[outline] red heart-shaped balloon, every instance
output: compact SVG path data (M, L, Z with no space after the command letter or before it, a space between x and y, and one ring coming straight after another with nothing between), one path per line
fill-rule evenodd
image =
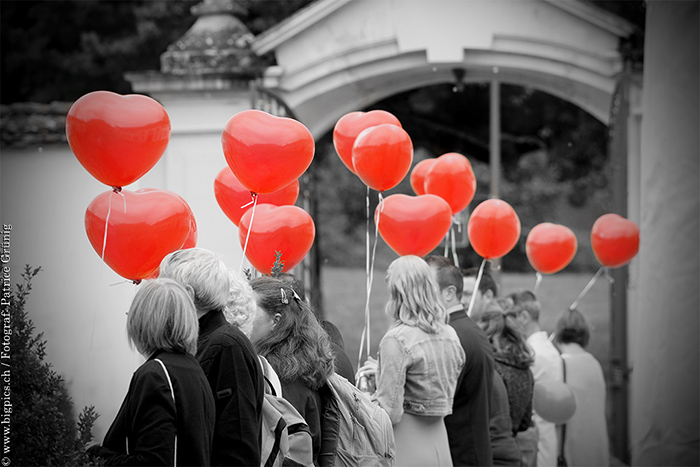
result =
M458 153L446 153L437 158L426 173L424 183L424 189L426 193L434 194L439 196L446 200L451 207L453 214L457 214L467 207L473 198L476 190L476 179L470 162L466 157Z
M252 196L250 191L242 185L231 171L229 167L224 167L217 176L214 183L214 192L217 201L222 210L233 223L238 226L242 216L246 211L252 207ZM298 180L294 180L292 183L280 189L270 193L262 193L257 195L257 204L290 205L294 205L299 195L300 187Z
M530 263L535 270L544 274L552 274L560 271L566 267L573 259L577 251L577 240L575 234L566 226L550 223L541 223L534 227L527 236L526 243L526 254Z
M379 233L386 243L400 256L410 255L425 256L436 248L448 233L452 223L452 214L449 204L441 198L435 195L427 194L414 197L402 194L394 194L387 197L377 207L375 211L375 220Z
M593 251L596 257L601 264L609 268L615 268L623 266L629 263L639 251L640 235L640 230L636 223L617 214L610 213L601 216L595 222L592 228L591 235L591 243Z
M519 240L521 229L519 218L513 208L505 201L498 199L490 199L482 202L476 207L470 217L468 224L468 238L475 252L486 259L495 259L504 256L512 250Z
M425 188L424 184L425 176L437 159L432 158L431 157L430 159L426 159L419 162L415 165L411 172L410 179L410 183L412 188L417 195L425 194Z
M121 187L131 184L151 169L163 155L169 141L171 125L167 113L159 103L149 97L141 95L121 95L106 91L97 91L86 94L73 103L67 115L66 124L67 139L72 151L83 167L99 181L113 187Z
M362 112L358 111L349 113L340 118L335 125L333 133L333 140L334 146L341 160L351 172L356 173L352 161L352 149L357 136L365 129L382 124L393 124L401 127L399 120L391 113L381 110L375 110L367 112Z
M230 169L243 186L253 193L268 193L281 189L300 177L310 165L313 159L315 147L313 136L303 124L291 118L277 117L258 110L246 110L234 115L228 122L222 134L222 143L224 155Z
M410 137L401 127L391 124L383 124L363 130L356 139L352 151L352 159L356 174L369 187L381 192L395 187L408 174L413 158L413 146Z
M124 190L119 193L112 191L105 192L94 198L87 208L85 216L85 228L89 241L97 253L116 273L125 278L136 281L153 276L164 256L183 247L191 234L193 217L192 212L182 198L177 194L164 190L146 189L133 192ZM107 234L105 238L105 226L107 222Z
M281 252L281 259L284 263L283 271L289 271L301 262L311 249L315 236L315 225L310 215L302 209L296 206L276 206L269 204L258 204L255 209L249 209L242 216L239 225L239 239L246 257L257 271L266 274L270 272L276 259L275 252ZM250 233L247 246L245 244L249 229Z

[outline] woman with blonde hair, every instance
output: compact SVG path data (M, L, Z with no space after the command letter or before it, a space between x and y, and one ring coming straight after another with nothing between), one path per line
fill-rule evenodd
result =
M465 355L455 330L447 324L447 314L438 297L439 291L432 269L424 260L416 256L408 255L399 258L392 262L387 271L387 280L390 297L384 311L394 322L380 342L378 360L369 359L357 374L361 376L376 376L376 391L373 397L381 407L387 411L393 424L396 443L396 465L407 466L452 466L451 457L444 417L452 412L453 399L459 374L465 360Z
M154 279L141 284L131 305L127 320L127 333L130 342L147 360L133 375L128 392L116 417L106 435L102 446L92 446L88 454L101 458L108 465L150 466L163 465L210 465L210 460L215 420L214 399L204 373L195 357L197 345L198 327L192 298L181 285L171 279Z

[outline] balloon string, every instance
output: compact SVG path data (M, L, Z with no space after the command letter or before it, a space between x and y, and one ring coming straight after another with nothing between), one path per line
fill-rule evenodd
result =
M543 276L542 275L540 272L537 272L536 275L536 280L535 285L533 291L534 294L537 295L538 289L542 281Z
M117 193L122 196L124 205L123 213L126 213L126 199L124 195L121 191L121 188L115 187L109 196L108 205L108 211L107 215L105 219L105 226L104 230L103 243L101 255L101 260L104 262L108 233L109 219L111 215L112 205L112 194Z
M580 301L592 287L600 276L606 269L603 265L592 278L573 303L569 306L569 310L575 309L578 305Z
M369 189L368 187L367 200L367 220L368 218L367 228L367 291L364 315L365 320L361 338L360 349L358 355L358 364L362 364L362 356L366 347L366 354L369 359L371 348L371 321L370 306L371 292L373 283L374 269L379 234L378 233L378 226L381 213L383 209L383 195L379 192L378 201L377 215L375 224L374 241L371 254L369 249L370 239L369 216L370 216L369 203Z
M450 228L452 250L454 263L457 268L459 268L459 261L456 248L456 236L454 227Z
M371 241L370 236L370 188L367 184L366 189L366 264L366 303L369 302L370 288L370 245ZM365 341L367 330L367 305L365 305L365 310L364 323L360 341L360 346L358 356L358 365L362 365L362 357L364 350Z
M483 259L479 269L472 293L468 310L467 311L467 315L470 316L475 302L475 297L476 297L485 266L487 260Z
M256 199L256 193L251 192L251 197L252 197L251 201L242 206L241 205L241 209L244 209L254 203Z
M241 261L239 268L239 273L242 273L243 269L244 261L246 257L245 255L246 253L250 235L253 225L254 218L257 204L257 193L251 193L253 200L253 206L252 210L250 223L246 234L246 238L243 249Z

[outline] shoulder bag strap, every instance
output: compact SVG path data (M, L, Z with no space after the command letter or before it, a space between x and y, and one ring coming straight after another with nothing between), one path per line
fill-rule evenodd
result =
M157 359L153 359L160 364L164 372L169 385L173 402L176 409L174 389L172 383L169 373L164 363L160 359L156 358ZM174 456L174 466L177 466L177 433L175 437ZM177 425L177 419L176 421L176 427Z
M566 434L566 423L561 425L561 436L559 442L558 465L567 465L565 458L564 449ZM560 357L562 362L563 378L563 382L566 383L566 367L565 358L560 353Z

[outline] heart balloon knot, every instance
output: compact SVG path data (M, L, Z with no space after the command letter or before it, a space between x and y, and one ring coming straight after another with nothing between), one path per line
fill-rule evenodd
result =
M112 189L114 193L120 193L122 189L122 187L118 186L113 186Z
M136 279L138 280L134 280L131 282L135 285L139 285L142 281L141 279Z

